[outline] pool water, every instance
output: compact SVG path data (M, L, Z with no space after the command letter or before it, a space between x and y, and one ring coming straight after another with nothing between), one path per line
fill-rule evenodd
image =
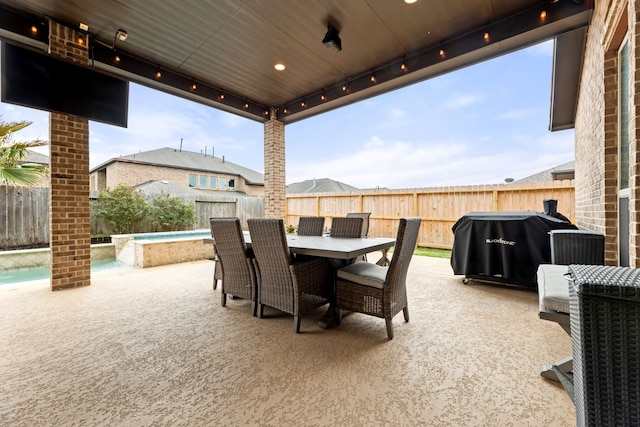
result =
M141 233L133 235L133 239L137 241L144 240L175 240L184 239L203 238L212 236L210 230L203 229L201 230L181 231L175 232L153 233Z
M50 279L50 267L46 266L47 267L41 267L25 268L2 271L0 271L0 285L12 284L36 280ZM110 260L97 260L91 262L91 273L115 268L131 268L127 264L117 260L112 259Z

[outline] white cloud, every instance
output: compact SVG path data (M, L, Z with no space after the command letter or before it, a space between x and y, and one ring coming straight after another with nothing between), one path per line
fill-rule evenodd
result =
M497 116L498 119L519 120L526 119L524 118L529 118L535 115L535 110L531 109L516 109L518 110L513 110L502 113Z
M387 142L375 137L363 144L362 148L350 154L319 163L316 159L304 164L298 163L289 166L287 182L297 182L316 177L328 177L361 188L369 188L378 186L391 188L428 185L433 179L433 169L455 157L461 155L465 150L464 144L454 144L438 143L421 146L400 141Z
M444 104L446 108L450 109L454 109L471 105L476 103L480 101L481 97L471 94L454 94Z

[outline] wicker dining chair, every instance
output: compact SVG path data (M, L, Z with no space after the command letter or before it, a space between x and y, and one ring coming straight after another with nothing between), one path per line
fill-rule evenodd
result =
M256 297L257 291L257 280L253 260L253 255L251 250L247 248L239 218L210 218L210 225L215 247L218 257L222 275L221 298L221 305L226 307L227 294L252 301L252 315L257 315Z
M345 217L337 217L332 220L330 235L331 237L346 238L361 238L363 218L358 217L353 217L349 218ZM328 261L335 271L336 270L357 261L364 260L363 256L346 260L342 259L336 259L330 258Z
M363 218L362 224L362 228L360 238L367 238L369 230L369 223L371 212L350 212L352 213L347 213L346 218ZM357 261L367 261L367 256L368 255L364 254L356 258Z
M392 323L392 319L398 312L403 311L405 322L409 321L406 287L406 278L409 265L416 243L421 222L421 218L404 218L400 220L392 259L389 266L385 267L367 262L356 262L337 271L336 288L336 308L338 309L337 318L341 319L340 310L352 311L380 317L385 319L388 338L392 340L394 336Z
M215 244L214 246L214 252L215 252L213 260L214 262L213 286L213 290L216 290L219 282L221 283L222 279L222 271L219 260L217 252L215 249Z
M303 216L305 217L300 217L298 224L297 233L298 235L307 236L322 236L324 227L325 218L323 217Z
M347 213L346 217L349 218L355 217L356 218L362 218L363 220L362 225L362 229L360 237L364 238L368 237L369 227L370 218L371 212L350 212L352 213Z
M363 223L363 219L359 217L337 217L332 219L330 234L331 237L350 238L360 238L362 233Z
M294 331L299 334L302 315L329 302L332 291L332 284L329 265L326 259L320 258L309 260L299 260L293 257L289 250L286 238L284 224L281 219L249 219L248 224L257 266L257 273L259 280L257 303L258 316L262 318L265 305L269 306L290 314L294 315Z

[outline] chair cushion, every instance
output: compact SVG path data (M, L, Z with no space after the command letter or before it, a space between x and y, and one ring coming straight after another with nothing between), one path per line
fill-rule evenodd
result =
M564 265L546 264L542 264L538 266L537 275L540 309L554 310L563 313L569 313L569 286L568 279L564 276L568 271L568 266Z
M386 278L388 267L379 266L379 265L367 262L356 262L343 268L342 268L337 271L337 277L341 279L347 280L355 283L380 289L383 288L385 278Z

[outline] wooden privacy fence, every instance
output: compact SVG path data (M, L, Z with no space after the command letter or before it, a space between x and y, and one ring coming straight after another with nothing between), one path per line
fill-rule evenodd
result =
M36 245L47 243L49 239L49 187L24 187L0 186L0 249L17 246Z
M49 187L16 187L0 186L0 250L33 245L47 245L49 241ZM247 229L247 218L264 217L263 198L259 197L235 197L204 194L200 199L182 200L186 203L195 203L197 218L195 228L209 228L209 218L215 216L236 216L240 218L244 228ZM111 234L109 227L103 220L91 220L91 236Z
M402 190L368 190L360 192L345 193L287 194L286 213L286 223L296 225L300 216L323 216L327 219L324 225L329 228L333 217L343 216L350 212L371 212L369 235L373 237L395 237L398 220L403 217L422 217L422 223L417 245L424 247L451 249L453 242L452 227L459 218L470 212L485 211L530 211L543 212L543 199L558 199L557 210L573 222L575 221L575 209L574 180L566 180L540 183L504 184L477 186L463 186Z
M575 222L575 211L574 180L522 184L506 184L479 186L464 186L403 190L369 190L361 192L287 195L286 206L287 211L286 224L296 225L300 216L309 215L327 217L326 226L330 228L331 218L345 215L349 212L371 212L370 237L392 237L396 235L398 218L416 216L423 218L418 244L427 247L450 249L453 243L452 225L462 216L472 211L543 211L543 199L558 199L558 211ZM49 187L37 187L33 188L0 186L0 250L10 247L49 243ZM239 216L246 230L246 218L264 217L263 198L238 197L234 200L195 200L198 217L196 228L208 228L208 218L212 216ZM100 234L98 230L93 229L91 234Z

